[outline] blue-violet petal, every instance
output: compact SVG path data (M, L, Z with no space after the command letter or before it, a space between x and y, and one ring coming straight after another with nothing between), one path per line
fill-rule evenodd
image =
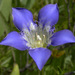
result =
M44 26L47 25L51 25L51 26L55 25L58 21L59 17L59 12L57 4L49 4L45 6L39 11L38 17L39 23L40 23Z
M21 31L23 30L21 29L28 28L29 28L31 22L33 22L33 17L32 13L28 10L23 8L12 8L12 14L14 25Z
M39 69L40 70L42 70L43 67L51 55L51 51L49 49L43 48L37 48L29 50L29 53L31 57L32 57Z
M64 30L62 30L55 33L54 34L51 39L52 43L51 41L51 45L56 46L61 45L67 43L75 43L75 37L71 31L66 29Z
M25 39L24 41L21 36L18 32L14 31L12 32L11 32L3 39L4 40L0 42L0 45L5 45L13 47L20 50L25 50L29 48L26 46L27 41L26 43Z

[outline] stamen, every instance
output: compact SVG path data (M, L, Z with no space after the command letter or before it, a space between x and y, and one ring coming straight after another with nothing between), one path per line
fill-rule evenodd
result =
M42 36L45 38L45 35Z
M37 39L41 41L42 40L40 36L38 35L37 34Z
M44 48L49 44L51 43L50 36L51 38L52 32L50 32L50 28L51 29L49 25L46 25L43 30L42 26L41 28L42 24L40 27L40 25L36 27L31 21L30 28L30 30L26 29L23 29L23 33L22 31L23 35L22 34L23 38L24 39L28 42L27 45L28 46L32 48L44 47Z

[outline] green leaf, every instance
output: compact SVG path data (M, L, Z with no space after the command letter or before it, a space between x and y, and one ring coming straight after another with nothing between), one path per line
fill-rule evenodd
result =
M33 4L34 6L35 0L28 0L26 6L28 9L32 8Z
M1 1L3 0L0 0L0 5L1 3Z
M20 75L19 68L17 64L14 64L14 67L12 73L9 75Z
M9 63L11 59L11 57L9 57L1 63L1 67L8 67L9 65Z
M28 9L32 8L33 4L34 6L35 0L21 0L22 5L26 6L24 7Z
M27 1L28 0L20 0L20 2L24 5L26 5Z
M9 31L8 27L9 29L8 25L8 22L7 22L9 19L10 12L11 10L11 6L12 0L3 0L1 1L0 2L1 2L0 7L0 36L4 34L4 32L8 32Z
M69 67L73 67L73 64L71 58L72 60L72 55L70 55L66 57L64 63L64 69L69 69Z
M1 1L0 10L0 14L1 12L4 17L6 21L8 21L10 12L11 12L11 6L12 0L3 0Z
M54 0L51 0L51 4L55 3L54 2Z
M8 32L9 30L9 29L6 22L5 21L1 14L0 15L0 36L1 36L5 33L3 32Z
M27 59L27 52L25 51L14 50L16 62L19 66L21 68L23 68L25 66Z

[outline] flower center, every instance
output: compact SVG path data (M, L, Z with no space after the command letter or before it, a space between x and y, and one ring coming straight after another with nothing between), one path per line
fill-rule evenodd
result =
M52 44L51 43L50 37L52 36L52 31L50 31L50 26L45 26L44 29L40 23L39 26L34 25L36 24L31 23L30 26L30 30L26 29L23 29L23 30L22 34L23 32L23 37L27 42L27 46L31 47L32 48L45 47L43 48L47 47L48 44Z

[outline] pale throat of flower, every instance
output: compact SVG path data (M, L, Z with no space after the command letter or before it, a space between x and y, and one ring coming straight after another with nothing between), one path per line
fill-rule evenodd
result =
M52 32L50 32L50 26L45 26L44 29L39 25L40 26L34 26L36 25L31 22L30 26L30 30L27 29L23 29L23 33L22 31L23 35L23 40L24 38L27 42L27 46L32 47L30 48L35 48L42 47L46 48L48 44L52 44L51 43L50 37L52 36Z

